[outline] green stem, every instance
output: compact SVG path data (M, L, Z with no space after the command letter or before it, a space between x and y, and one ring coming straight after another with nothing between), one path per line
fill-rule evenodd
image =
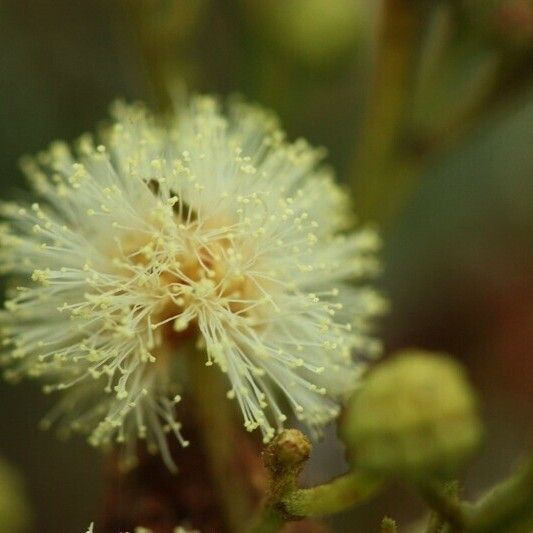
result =
M529 460L512 476L492 489L474 505L459 502L456 487L442 487L439 483L427 482L419 484L420 491L430 506L435 512L432 516L426 532L430 533L443 531L443 526L448 525L455 532L482 533L495 533L517 531L533 531L533 460Z
M259 517L249 531L251 533L276 533L280 531L287 520L282 511L274 507L266 506L262 511Z
M364 218L386 218L395 211L405 189L411 182L413 175L411 171L399 173L395 160L398 152L398 142L401 138L401 132L411 99L414 79L414 71L419 50L419 42L426 20L427 7L424 2L413 0L384 0L382 8L382 30L378 38L378 46L365 117L357 143L357 148L350 173L354 194L354 201L360 215Z
M256 465L246 464L248 454L242 448L248 444L244 435L235 434L236 422L231 403L226 397L226 390L223 385L222 376L218 368L205 366L205 358L197 351L190 360L190 374L191 392L194 398L198 424L207 456L208 465L212 474L214 485L221 500L229 530L233 532L242 531L252 510L252 491L250 480L254 478L254 470Z
M285 521L320 517L340 512L370 499L382 486L381 482L354 472L351 472L334 480L329 483L306 489L299 489L295 487L288 491L279 499L270 499L265 506L259 518L251 530L254 533L269 533L279 531Z
M298 478L310 454L311 446L306 437L299 431L294 429L282 431L263 452L263 459L266 467L270 474L270 482L262 511L249 531L256 533L272 533L278 531L286 521L324 516L341 511L365 501L378 492L382 485L382 481L357 472L351 472L328 483L311 488L301 489L297 486Z
M286 512L294 516L311 517L325 516L336 513L363 502L367 500L383 486L381 481L356 472L351 472L345 475L335 479L329 483L311 488L295 490L286 496L281 502Z
M456 489L450 490L439 483L433 482L426 482L419 485L420 492L428 504L438 515L441 521L448 523L454 532L459 532L466 531L466 525L467 521L464 508L461 504L458 498Z
M182 28L182 21L180 17L186 14L187 6L181 6L172 2L144 0L139 0L131 3L125 1L125 9L132 23L132 30L139 49L139 54L146 72L146 76L158 111L167 112L172 110L175 96L184 81L185 75L189 72L186 50L190 37ZM194 15L188 12L189 17ZM192 3L190 9L193 9Z
M494 488L473 507L469 531L477 533L494 533L511 531L513 527L527 523L533 528L533 460L530 459L517 473Z

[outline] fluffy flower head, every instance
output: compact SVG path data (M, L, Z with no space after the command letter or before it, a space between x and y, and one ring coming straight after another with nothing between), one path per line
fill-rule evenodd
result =
M137 438L144 439L172 465L165 433L172 432L186 446L177 417L181 390L186 389L190 357L204 357L206 365L214 365L227 376L228 396L238 402L248 431L259 427L267 441L282 427L290 409L315 432L338 413L339 401L355 387L366 357L377 352L380 344L369 336L368 319L383 308L381 299L360 281L378 270L375 254L379 241L371 229L348 233L350 218L345 195L327 170L317 165L323 154L303 141L288 144L273 115L239 102L230 103L225 114L214 99L200 96L169 120L159 123L142 106L117 103L112 110L113 122L101 130L96 140L85 134L73 148L58 142L34 158L22 162L39 202L26 204L2 203L0 268L18 278L0 315L3 338L2 361L8 365L7 378L37 377L45 382L45 391L65 389L57 408L45 420L46 425L58 419L65 431L83 430L95 446L125 441L133 457Z

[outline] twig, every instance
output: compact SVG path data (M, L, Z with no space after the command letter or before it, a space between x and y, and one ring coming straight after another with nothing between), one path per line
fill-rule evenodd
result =
M330 483L307 489L299 489L286 496L282 502L285 509L288 514L296 516L318 517L336 513L365 501L375 494L382 485L381 481L356 472L351 472L332 481Z
M220 373L218 369L206 367L200 353L190 359L191 392L194 396L198 427L207 455L208 467L212 474L214 487L225 511L229 530L233 532L242 531L254 506L259 501L260 493L264 487L264 478L258 457L259 453L246 437L240 427L236 427L235 413L232 412L232 405L227 399Z
M435 483L426 483L419 485L421 492L428 503L438 515L438 519L432 515L427 531L440 531L440 525L449 524L453 531L473 533L499 533L505 531L514 531L518 526L520 531L529 531L528 527L533 526L533 460L529 460L513 475L503 482L492 489L474 505L462 503L458 500L456 491L450 491Z
M386 218L394 211L405 186L412 178L413 173L409 170L398 170L398 164L391 165L396 158L401 131L412 94L415 67L428 8L425 2L417 0L385 0L382 7L382 29L378 38L375 65L370 87L365 119L357 143L357 148L350 172L355 201L358 212L363 218Z
M448 523L454 532L461 532L466 531L466 526L467 520L464 507L461 504L457 496L457 489L456 485L452 486L451 491L449 486L447 487L437 482L428 481L419 484L419 489L422 495L431 508L438 514L441 522Z
M533 526L533 460L531 459L511 477L495 487L473 507L469 531L477 533L495 533L512 530L516 525L529 523L529 527Z
M351 472L326 484L306 489L298 489L297 482L300 474L310 454L311 446L307 438L299 430L283 430L263 452L263 459L270 476L270 484L261 514L251 529L255 533L265 533L278 531L284 522L309 517L317 517L332 514L356 505L368 499L382 487L381 481L355 472Z

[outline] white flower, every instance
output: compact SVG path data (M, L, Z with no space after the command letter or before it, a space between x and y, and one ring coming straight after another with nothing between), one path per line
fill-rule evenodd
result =
M141 106L114 105L114 123L101 130L97 146L88 134L80 139L74 152L64 143L54 142L49 150L23 162L23 168L40 200L30 205L2 203L1 269L23 279L24 286L13 288L0 317L8 378L37 377L46 382L45 391L69 389L44 424L60 419L65 430L85 430L94 446L125 441L133 457L137 438L143 438L172 465L164 433L171 431L186 446L175 412L180 392L187 387L187 359L194 356L190 338L206 355L206 365L215 365L228 376L229 396L239 403L248 431L259 427L267 441L286 421L286 404L315 431L338 414L340 400L355 387L367 355L376 353L380 344L369 336L368 317L382 310L382 300L369 287L353 284L379 269L374 255L379 241L371 229L346 234L350 219L345 193L335 184L329 171L317 166L322 154L302 141L287 143L275 118L260 109L237 102L230 104L226 117L212 98L196 98L169 123L160 124Z

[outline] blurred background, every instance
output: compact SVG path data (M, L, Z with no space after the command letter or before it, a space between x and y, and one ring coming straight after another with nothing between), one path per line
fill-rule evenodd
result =
M328 162L351 193L360 220L380 225L383 237L385 271L379 283L393 304L381 328L387 354L401 347L418 347L449 352L464 361L480 393L487 427L487 442L480 456L466 474L466 494L472 496L507 473L531 443L533 396L533 2L529 0L151 0L0 0L0 179L3 197L12 197L26 188L16 163L21 155L38 151L55 139L72 139L105 119L109 103L117 97L146 100L154 109L164 107L168 81L196 92L242 95L277 111L291 138L301 136L328 149ZM13 387L0 384L0 457L7 466L0 468L0 513L12 513L0 519L0 533L24 531L82 532L99 513L102 487L101 457L80 439L64 443L37 429L38 422L53 401L30 382ZM376 531L385 511L405 525L419 516L422 506L413 493L396 487L368 506L332 518L335 531ZM322 482L343 471L343 453L332 432L317 448L305 477L308 483ZM16 511L26 504L29 512Z

